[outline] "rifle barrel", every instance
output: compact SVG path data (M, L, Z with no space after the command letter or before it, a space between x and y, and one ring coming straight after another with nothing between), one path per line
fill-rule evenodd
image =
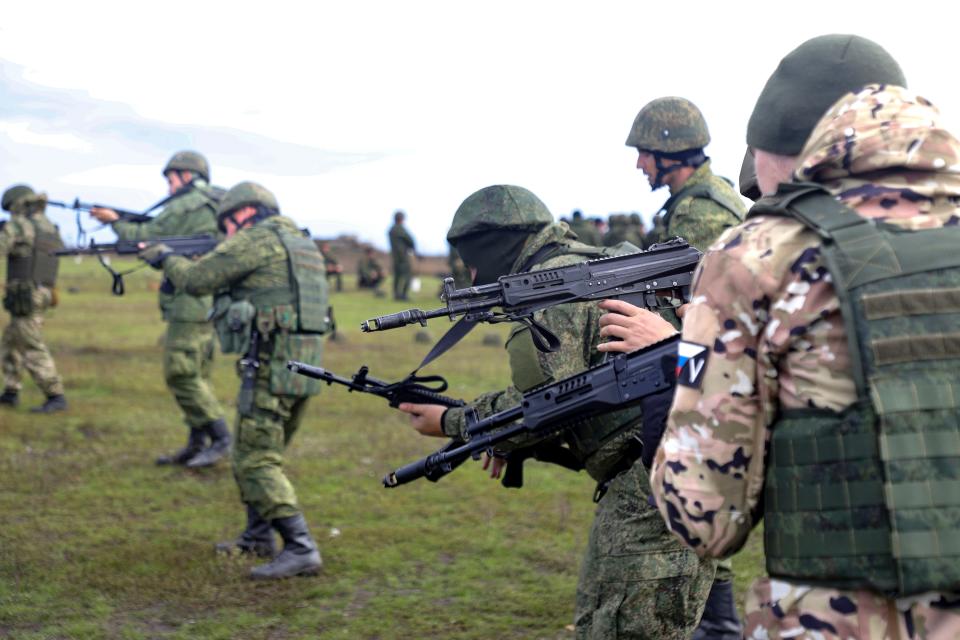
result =
M411 309L370 319L361 323L361 330L364 332L371 332L388 330L416 323L426 326L426 320L448 315L449 312L447 308L434 309L436 310L425 311L418 309Z

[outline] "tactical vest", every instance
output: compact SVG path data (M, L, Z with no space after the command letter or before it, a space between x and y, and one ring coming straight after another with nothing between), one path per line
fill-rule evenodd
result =
M766 559L769 575L803 583L842 589L869 589L895 598L930 591L960 590L960 226L911 231L862 217L814 184L782 185L778 197L752 209L751 215L791 215L824 238L821 250L837 294L849 343L850 359L858 400L841 413L825 410L784 410L772 426L764 493Z
M55 286L59 265L59 259L52 253L64 247L59 234L52 223L39 224L35 216L31 215L25 219L34 227L35 238L31 253L25 256L15 256L8 253L7 278L7 284L17 281L26 282L49 287Z
M742 220L743 203L734 195L723 190L709 182L700 182L683 188L668 199L662 208L665 213L663 217L664 230L669 234L669 227L674 209L674 204L685 198L703 198L711 200L729 211L737 221Z
M620 434L640 416L639 408L624 409L630 416L624 420L621 411L617 413L618 418L614 420L609 416L586 420L582 425L565 432L564 438L581 466L604 445ZM539 355L529 331L525 326L517 326L512 330L506 346L509 358L513 386L522 392L527 391L548 382L548 377L540 366ZM540 264L555 258L572 255L581 256L588 260L624 255L639 252L638 248L626 241L611 247L595 247L576 242L553 245L553 250L549 244L543 254L539 253L521 271L543 268ZM605 475L604 470L587 469L593 477Z

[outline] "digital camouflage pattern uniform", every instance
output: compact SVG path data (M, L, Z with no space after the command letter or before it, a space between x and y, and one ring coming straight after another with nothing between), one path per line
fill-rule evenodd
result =
M415 244L414 240L402 223L396 222L390 229L388 234L392 259L393 275L393 294L395 299L402 300L407 299L412 273L411 255L415 250Z
M713 173L708 159L695 170L684 183L678 192L669 198L662 208L664 235L663 240L679 236L701 251L705 251L719 236L724 230L740 223L746 212L746 208L731 184Z
M795 218L752 214L742 225L726 231L703 258L694 283L693 300L684 320L683 341L708 347L710 352L698 387L678 386L667 429L653 465L652 488L667 524L703 557L727 557L741 548L762 514L771 428L783 411L841 412L857 399L847 337L836 291L822 254L819 236ZM928 102L899 87L875 85L844 97L821 119L800 156L797 180L815 180L859 214L911 231L960 224L960 143L938 125L938 113ZM960 594L929 593L896 599L865 590L845 590L764 577L754 583L747 599L747 639L810 638L938 639L960 637Z
M299 320L294 299L297 289L292 281L287 249L280 238L281 233L300 237L301 232L290 217L273 216L251 227L243 229L220 244L214 251L194 262L176 255L167 258L164 264L165 274L177 287L193 296L208 296L214 292L229 291L230 301L252 300L256 309L255 324L266 342L261 348L251 407L245 409L239 401L233 456L233 469L243 502L253 507L262 519L269 521L297 516L300 511L294 488L283 471L283 452L299 427L310 396L319 393L319 387L308 378L289 373L284 365L289 358L319 364L323 342L318 335L298 338L297 328ZM323 291L325 304L326 279L319 252L313 244L317 264L310 285ZM254 318L247 318L242 327L249 328ZM221 333L221 343L227 353L226 341ZM234 353L243 353L245 349L228 349ZM294 353L294 347L305 345L304 349ZM265 302L257 302L263 296L269 297Z
M630 409L589 420L562 437L567 447L581 461L592 478L600 482L617 473L598 504L578 582L575 614L576 636L581 639L641 638L674 639L688 638L697 624L714 576L714 562L699 560L695 554L672 538L655 509L648 504L649 490L647 471L639 460L616 473L641 427L640 410ZM600 341L598 319L602 312L596 304L563 304L535 313L534 319L560 338L561 349L551 354L537 351L528 328L519 324L511 332L506 347L510 360L512 387L485 394L470 403L480 418L516 405L523 391L579 372L602 361L603 356L595 349ZM550 223L528 239L512 269L517 270L546 245L557 245L559 249L529 268L542 269L574 264L596 256L570 254L572 250L592 251L590 247L576 242L566 223ZM444 413L443 430L450 437L461 437L465 431L464 410L453 408ZM529 445L530 441L516 441L513 446Z
M180 290L169 292L169 286L160 286L159 305L167 326L164 342L163 364L165 382L183 412L185 423L192 429L199 429L223 417L224 413L214 393L210 379L215 347L213 329L208 319L213 300L209 295L195 296ZM150 240L158 237L203 234L217 235L216 203L211 194L211 188L202 178L194 178L192 188L184 188L181 194L171 199L154 219L145 223L118 221L111 225L119 238L125 240Z
M21 373L24 368L47 397L62 396L64 392L62 381L49 350L43 341L41 333L44 312L55 305L54 283L24 281L13 277L13 260L31 260L37 248L37 236L55 240L55 245L48 243L41 251L50 251L61 248L58 228L45 216L46 196L32 194L19 198L11 204L11 216L0 232L0 261L7 261L7 278L4 306L11 315L9 324L5 327L0 344L0 364L3 372L4 390L15 394L21 387ZM20 287L31 304L16 309L11 298Z

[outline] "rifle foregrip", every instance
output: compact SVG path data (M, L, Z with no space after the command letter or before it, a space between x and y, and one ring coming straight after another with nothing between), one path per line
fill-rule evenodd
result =
M432 391L424 390L416 390L404 395L399 402L408 402L420 404L432 404L441 405L447 407L462 407L466 404L463 400L452 398Z

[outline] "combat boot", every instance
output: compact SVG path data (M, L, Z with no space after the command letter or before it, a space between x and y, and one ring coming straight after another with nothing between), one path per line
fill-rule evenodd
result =
M699 624L690 640L738 640L742 638L743 630L741 623L738 617L734 599L733 584L731 580L720 580L713 583Z
M229 455L232 441L231 435L226 423L223 419L218 419L204 426L205 433L211 438L211 444L186 462L186 466L190 468L210 467Z
M31 412L36 413L51 413L67 410L67 402L64 395L60 394L58 395L48 396L44 404L30 409Z
M302 575L316 575L322 566L322 561L317 545L309 533L306 522L302 514L289 517L271 520L272 527L279 532L284 543L284 547L280 554L269 563L255 567L250 571L250 577L254 579L276 579Z
M199 428L190 428L188 440L186 446L171 454L163 455L159 456L155 461L157 465L184 465L203 450L205 445L204 430Z
M244 554L254 554L261 557L273 557L276 553L273 529L269 521L263 519L252 505L246 504L247 520L246 529L240 534L236 540L218 543L215 546L215 550L219 553L231 554L237 552Z
M6 389L0 397L0 405L4 405L12 407L16 407L19 403L19 397L17 389Z

